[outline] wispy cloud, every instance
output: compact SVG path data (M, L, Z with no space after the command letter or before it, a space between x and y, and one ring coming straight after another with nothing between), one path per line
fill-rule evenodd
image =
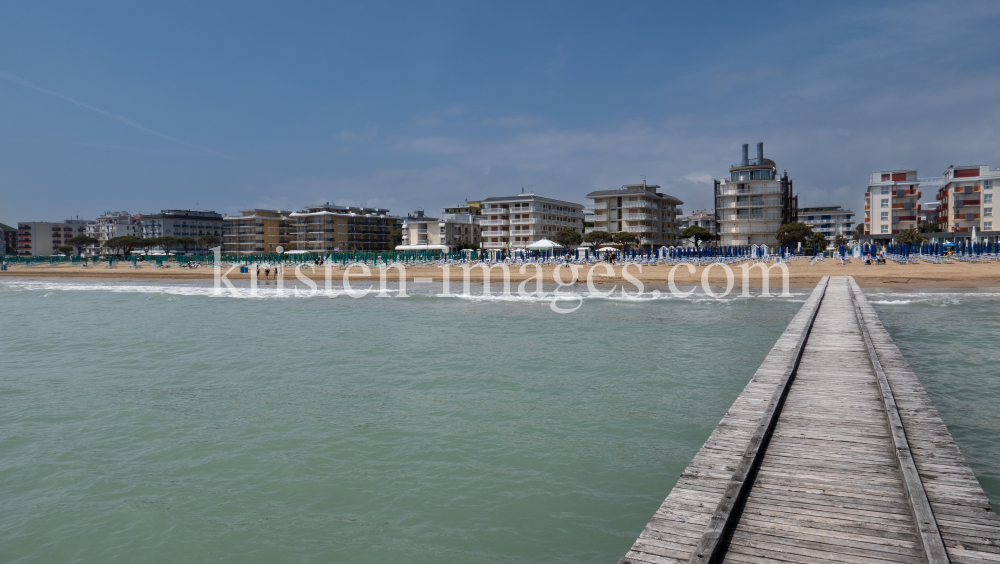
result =
M433 111L426 114L419 115L414 118L415 124L422 126L434 126L442 124L448 118L460 115L466 112L466 108L459 106L453 106L448 108Z
M125 117L96 107L77 100L65 94L44 88L22 78L0 70L0 77L8 81L64 100L76 105L100 114L132 127L170 141L229 159L233 158L220 152L188 142L155 130L151 129Z
M708 173L690 173L683 176L683 178L693 183L697 183L712 184L713 180L713 176Z

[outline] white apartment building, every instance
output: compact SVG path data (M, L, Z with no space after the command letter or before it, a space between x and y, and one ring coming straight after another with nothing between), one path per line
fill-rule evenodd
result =
M797 221L798 198L793 195L793 184L786 172L779 178L775 162L763 157L763 142L757 144L757 158L749 159L748 144L742 144L742 162L730 166L728 178L715 181L714 185L716 212L718 216L720 245L777 245L776 232L781 225Z
M871 173L865 199L865 234L874 240L890 240L901 231L918 228L918 201L921 196L919 187L921 183L917 175L917 170L897 170Z
M798 218L800 222L810 227L814 233L821 233L826 237L828 246L833 244L837 235L842 235L848 239L852 239L857 221L853 210L844 210L839 206L804 207L798 210Z
M942 226L942 231L959 237L970 236L974 227L978 236L1000 236L1000 224L995 223L994 209L998 209L995 195L1000 189L1000 168L992 170L986 165L975 166L949 167L941 177L937 198L941 205L938 221Z
M122 236L129 236L142 237L141 215L133 215L126 212L116 212L106 211L104 215L98 217L96 221L87 225L86 235L97 239L99 243L85 248L85 254L91 255L100 253L100 248L110 239Z
M439 218L425 217L422 211L418 211L405 217L402 227L402 243L394 248L398 251L425 250L434 250L451 251L461 248L466 245L479 244L480 240L480 216L466 213L458 214L446 214Z
M716 215L714 211L706 210L698 210L686 215L677 217L677 227L680 234L683 234L684 230L689 227L696 226L704 228L714 235L717 233L716 224ZM695 247L694 239L686 239L684 245L691 247Z
M595 224L586 231L605 231L612 234L623 232L635 233L639 238L641 245L663 246L674 245L678 243L680 231L677 224L677 215L683 202L675 197L658 192L660 185L647 185L644 180L643 184L625 185L620 189L589 192L586 197L594 201L586 207L595 213L587 219Z
M582 234L584 230L583 223L583 205L544 197L533 194L522 194L517 196L503 197L493 197L482 200L482 247L486 249L523 248L543 238L550 238L562 229L573 229Z

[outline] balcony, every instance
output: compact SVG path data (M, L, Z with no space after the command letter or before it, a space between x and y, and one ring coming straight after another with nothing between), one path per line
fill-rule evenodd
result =
M760 213L762 214L745 215L728 214L720 217L721 221L748 221L771 220L781 220L781 213Z
M590 221L595 222L604 222L608 221L609 217L609 216L605 214L603 215L594 215L590 217Z
M775 185L757 186L742 190L734 188L720 189L720 195L725 196L729 196L753 194L777 194L781 193L780 183Z
M509 220L509 225L517 225L536 224L539 220L535 218L521 218L519 219L513 219ZM505 225L508 223L505 221L496 225Z
M659 221L660 218L655 214L645 213L627 213L623 215L625 220L643 221Z
M490 220L485 220L481 221L481 225L486 226L494 226L509 225L511 220L499 219L492 219Z
M590 210L604 210L608 208L607 202L601 202L597 203L593 203L585 205L585 209Z
M622 231L630 233L653 233L656 231L654 226L648 225L641 225L637 226L623 226Z
M654 209L658 209L658 204L645 200L639 200L637 201L623 201L621 207L624 208L639 208Z

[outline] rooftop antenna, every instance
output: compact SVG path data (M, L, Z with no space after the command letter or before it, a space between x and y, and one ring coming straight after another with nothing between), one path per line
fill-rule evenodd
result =
M522 192L520 193L524 194L525 192L525 190L523 186L522 188Z

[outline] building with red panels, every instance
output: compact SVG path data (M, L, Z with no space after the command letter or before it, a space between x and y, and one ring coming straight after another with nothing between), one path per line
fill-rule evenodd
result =
M886 171L871 173L867 191L865 197L865 234L874 239L891 239L902 231L918 228L918 200L921 195L916 169L906 170Z
M950 166L944 173L941 179L941 186L937 194L937 199L940 204L940 212L938 222L944 232L960 235L965 234L971 235L974 228L978 235L991 236L1000 235L1000 223L995 228L994 217L994 194L1000 186L1000 169L990 170L990 166L981 165L977 166Z

